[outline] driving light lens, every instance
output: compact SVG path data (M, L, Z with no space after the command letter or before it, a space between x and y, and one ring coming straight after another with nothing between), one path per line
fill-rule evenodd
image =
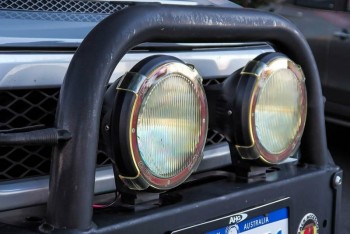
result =
M170 189L182 183L197 167L202 158L208 125L207 103L202 84L202 79L194 68L185 64L176 58L165 56L156 56L148 58L136 65L129 73L124 76L118 85L116 106L121 106L120 110L116 108L114 118L119 124L119 129L115 131L118 148L116 158L116 162L119 172L119 179L132 190L142 190L150 188L158 190ZM125 145L122 138L126 136Z
M299 127L301 122L302 102L302 96L299 90L299 82L292 71L287 69L281 69L270 75L270 76L264 83L259 95L257 98L257 102L255 108L255 126L257 137L260 141L261 145L269 152L273 154L277 154L283 152L293 140L298 133Z
M306 116L306 109L307 102L305 82L305 78L301 69L292 61L285 56L279 53L272 53L261 56L247 64L241 73L242 75L241 79L250 79L254 80L251 91L249 112L247 115L247 129L242 131L248 131L249 138L250 145L238 145L237 148L243 158L252 159L260 158L265 162L271 164L279 163L295 153L299 145L304 128Z
M138 147L142 160L149 169L152 174L160 178L166 178L175 176L186 168L192 160L193 155L197 153L196 149L201 137L201 128L202 124L201 113L201 104L198 93L190 79L180 74L169 74L161 78L150 88L145 96L139 111L136 136L137 136Z

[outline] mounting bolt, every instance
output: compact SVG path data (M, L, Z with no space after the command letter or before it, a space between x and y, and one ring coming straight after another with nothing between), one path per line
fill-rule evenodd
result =
M43 233L52 233L50 232L54 231L54 227L51 225L47 223L44 223L39 226L39 231Z
M109 131L110 129L109 125L105 125L105 131Z
M229 116L232 115L232 111L230 110L229 109L227 113Z
M335 176L334 180L334 184L335 186L339 186L342 185L342 178L338 175L336 176Z

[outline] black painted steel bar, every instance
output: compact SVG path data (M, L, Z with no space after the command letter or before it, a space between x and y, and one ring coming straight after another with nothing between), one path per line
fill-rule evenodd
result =
M69 140L71 136L69 132L65 130L61 130L53 128L48 128L44 129L40 129L29 131L8 132L4 133L0 132L0 145L3 146L26 145L56 145L60 143L63 143Z
M114 69L125 53L133 47L144 42L241 42L264 41L270 42L280 51L288 55L292 59L302 66L305 73L308 92L308 118L304 135L302 141L302 154L305 162L321 166L326 166L332 163L327 148L321 87L317 67L307 42L293 24L283 18L266 12L244 9L229 9L209 7L197 7L147 5L130 7L106 18L89 33L75 54L69 66L61 91L56 122L57 128L67 130L72 133L72 138L67 144L55 147L51 171L49 199L48 203L47 222L57 228L77 229L85 230L91 227L96 155L99 131L100 116L105 88Z

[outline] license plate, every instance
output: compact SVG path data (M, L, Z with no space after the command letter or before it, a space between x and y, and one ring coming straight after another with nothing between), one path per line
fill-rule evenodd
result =
M231 225L214 230L204 233L207 234L236 234L240 233L245 234L288 234L288 212L287 208L283 208L278 210L262 215L246 220L244 220L233 225Z

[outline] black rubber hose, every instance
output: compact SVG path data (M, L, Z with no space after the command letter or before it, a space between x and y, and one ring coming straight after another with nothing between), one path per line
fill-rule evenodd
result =
M140 43L149 42L241 42L267 41L274 44L277 50L284 53L303 67L305 73L308 92L308 117L302 143L303 161L320 166L325 166L332 161L327 149L322 92L317 67L310 49L305 39L292 23L282 17L256 10L206 7L146 5L130 7L108 17L95 27L84 40L75 54L69 66L61 91L56 122L57 128L66 129L72 133L72 139L63 146L55 146L53 158L50 181L50 189L47 212L47 222L57 228L64 228L85 230L91 228L92 211L96 158L99 130L100 116L105 88L110 77L117 64L127 51Z

